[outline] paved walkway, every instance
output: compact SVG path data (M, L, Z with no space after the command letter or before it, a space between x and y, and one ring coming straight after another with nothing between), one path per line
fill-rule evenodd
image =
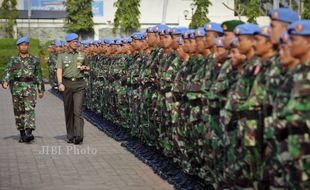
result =
M140 161L127 151L116 141L110 138L86 121L84 130L85 136L83 144L77 146L65 143L65 128L63 106L62 101L47 91L43 100L38 100L36 111L37 115L37 129L34 133L36 138L34 142L30 144L18 143L18 132L15 127L13 113L10 91L1 89L0 90L0 190L29 189L47 190L62 189L72 189L76 190L83 189L134 190L155 190L153 189L164 190L173 189L173 187L154 173L149 167Z

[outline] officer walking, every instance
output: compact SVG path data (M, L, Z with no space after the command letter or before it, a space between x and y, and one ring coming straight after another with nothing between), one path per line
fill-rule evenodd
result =
M64 103L66 126L68 143L79 144L83 142L83 131L84 121L82 115L82 104L83 102L86 84L83 77L83 71L90 69L85 65L85 55L78 50L78 35L74 33L69 33L65 39L68 44L68 51L65 52L59 55L56 63L57 73L58 87L59 91L63 92L64 98Z
M2 80L2 87L5 89L10 88L12 96L15 119L17 128L20 132L20 138L19 142L29 142L35 139L32 134L32 130L35 130L35 109L37 93L36 91L37 89L39 98L43 98L45 89L44 84L42 78L42 73L39 61L39 59L28 53L29 45L29 37L21 37L16 43L19 54L11 57L4 72Z

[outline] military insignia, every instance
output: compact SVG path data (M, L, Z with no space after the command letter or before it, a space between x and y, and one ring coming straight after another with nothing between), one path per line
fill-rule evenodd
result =
M154 32L158 32L159 29L157 25L154 31Z
M240 34L240 29L238 28L235 29L235 34L238 35Z
M299 33L302 32L303 28L304 27L300 24L299 24L295 26L295 31Z
M254 74L255 75L257 75L260 71L261 67L260 69L260 65L258 65L255 67Z
M201 33L198 29L196 32L196 36L201 36Z
M176 29L173 29L172 32L172 34L176 34Z
M228 30L228 28L226 24L223 25L223 29L224 31Z
M207 25L207 30L211 30L212 29L212 25L210 24Z
M184 36L185 39L188 38L188 33L186 31L183 36Z
M274 11L272 14L272 19L278 20L279 19L279 15L277 11Z
M264 27L261 29L261 33L267 35L271 34L270 33L270 29L268 27Z

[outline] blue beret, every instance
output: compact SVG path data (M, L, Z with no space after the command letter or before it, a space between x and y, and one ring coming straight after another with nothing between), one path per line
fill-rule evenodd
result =
M156 30L154 31L160 33L161 31L169 28L168 26L163 24L158 24L160 25L155 26L154 30Z
M271 27L269 26L264 26L260 28L260 30L255 32L255 35L259 35L267 37L270 37L271 35Z
M131 37L136 40L142 40L146 38L144 37L146 37L144 32L137 32L133 34L132 33Z
M29 38L27 37L22 37L18 39L16 43L16 45L19 45L23 43L29 43Z
M57 47L58 47L62 46L62 42L59 40L55 40L54 42Z
M112 38L111 37L109 45L110 44L111 45L115 45L115 40L116 39Z
M291 35L300 35L309 36L310 34L310 20L300 20L295 22L290 25L289 25L288 29L288 33Z
M171 33L173 35L181 35L187 30L189 29L185 27L174 27L176 28L172 28Z
M123 38L123 43L127 43L127 44L132 42L132 38L130 37L125 37L127 38Z
M183 39L191 39L195 38L195 30L191 29L189 29L185 31L184 32L182 35Z
M204 30L208 32L210 31L222 33L224 32L222 26L221 28L221 24L212 22L210 23L205 24L204 29L206 29Z
M242 25L238 25L235 29L235 31L234 31L236 35L256 35L254 34L260 31L260 27L258 25L252 24L240 24Z
M69 33L71 34L67 34L65 38L65 39L67 42L72 41L78 39L78 35L75 33Z
M123 44L122 39L118 38L113 41L115 41L115 45L122 45Z
M160 31L159 34L160 35L170 35L172 33L172 29L171 28L167 28L165 29Z
M196 29L195 32L195 37L204 37L206 33L204 29L204 27L200 27Z
M268 15L269 16L271 20L276 20L284 22L291 23L296 21L300 19L299 18L298 13L288 8L277 8L279 9L274 9L269 12Z
M215 39L214 42L215 46L219 48L222 47L224 47L224 42L222 38L220 37L219 37Z
M93 43L93 45L98 45L98 40L94 40Z
M152 26L154 27L149 27L146 29L146 33L155 33L156 32L155 27L157 26Z
M105 41L104 42L109 45L111 44L112 40L111 38L107 38L103 40Z
M91 42L91 40L85 40L84 44L85 42L85 45L89 46Z

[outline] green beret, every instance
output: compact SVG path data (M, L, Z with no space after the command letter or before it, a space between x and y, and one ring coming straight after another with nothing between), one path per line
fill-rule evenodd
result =
M233 32L236 27L237 26L243 24L244 24L244 22L240 20L228 20L230 21L226 21L221 24L223 25L221 25L225 33L227 31L229 32Z

